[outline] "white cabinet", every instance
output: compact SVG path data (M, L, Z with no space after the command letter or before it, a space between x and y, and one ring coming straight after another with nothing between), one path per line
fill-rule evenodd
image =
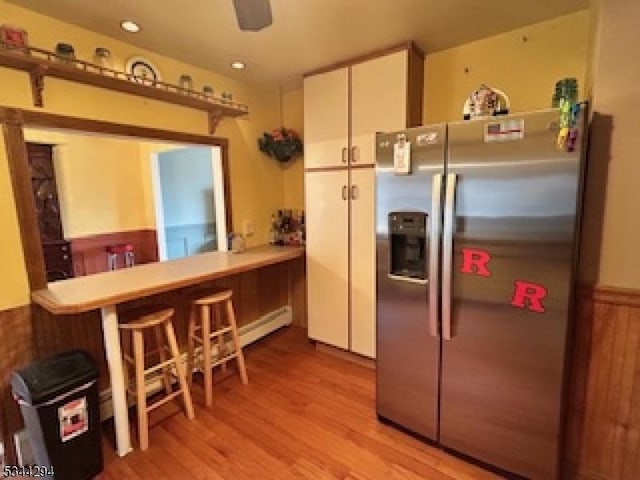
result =
M350 348L353 352L370 357L375 357L375 210L375 170L371 168L351 169L350 201L351 205L350 228L351 250L350 260L351 334L351 343Z
M406 118L407 114L408 51L401 51L361 63L355 64L351 69L351 161L355 164L375 164L374 140L376 132L392 131L405 128L407 124Z
M304 116L305 168L319 168L345 165L347 159L346 150L348 146L345 140L348 130L348 120L349 72L347 67L320 75L307 77L304 82Z
M306 76L304 83L305 199L307 238L306 252L307 258L308 336L315 340L369 357L375 357L375 132L398 130L419 124L421 120L423 55L412 45L406 45L378 56L346 63L340 68Z
M348 170L305 173L305 200L307 207L313 205L312 214L306 213L307 242L306 246L307 282L314 286L308 289L308 335L312 338L345 349L349 349L348 296L349 279L348 272Z

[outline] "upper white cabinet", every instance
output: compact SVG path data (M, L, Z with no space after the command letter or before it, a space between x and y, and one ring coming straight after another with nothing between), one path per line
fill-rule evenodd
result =
M371 358L375 357L375 164L375 132L399 130L421 124L422 102L423 55L411 44L350 62L306 76L304 82L305 197L307 240L308 333L310 338Z
M342 68L325 74L307 77L304 82L304 129L305 151L305 168L311 167L316 168L344 166L347 159L347 145L346 141L349 125L349 87L349 68Z
M408 51L401 51L351 66L351 163L356 164L375 164L374 140L376 132L392 131L405 128L407 124L408 86Z

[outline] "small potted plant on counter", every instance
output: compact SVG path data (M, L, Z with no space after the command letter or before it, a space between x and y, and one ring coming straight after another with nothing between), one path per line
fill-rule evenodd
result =
M262 137L258 139L258 144L260 151L284 163L303 153L303 144L298 134L292 129L282 127L274 129L270 132L265 132Z

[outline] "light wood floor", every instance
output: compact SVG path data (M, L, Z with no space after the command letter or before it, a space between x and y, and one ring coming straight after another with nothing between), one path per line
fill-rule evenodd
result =
M194 400L196 404L196 420L188 421L175 404L163 407L151 418L150 447L146 452L136 451L124 458L116 457L111 446L105 441L105 471L99 479L193 479L258 480L262 479L355 480L398 479L469 480L498 478L377 421L374 406L374 371L316 350L306 339L306 331L292 327L279 331L246 350L249 385L243 387L236 374L223 379L214 385L214 405L212 409L204 408L203 392L198 383L194 388Z

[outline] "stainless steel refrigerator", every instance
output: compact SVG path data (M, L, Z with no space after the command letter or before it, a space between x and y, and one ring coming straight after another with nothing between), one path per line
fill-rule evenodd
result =
M558 479L563 417L563 394L574 268L576 262L582 174L581 145L571 152L557 146L559 115L557 110L430 126L377 135L376 208L377 268L377 415L446 448L515 475L535 479Z

